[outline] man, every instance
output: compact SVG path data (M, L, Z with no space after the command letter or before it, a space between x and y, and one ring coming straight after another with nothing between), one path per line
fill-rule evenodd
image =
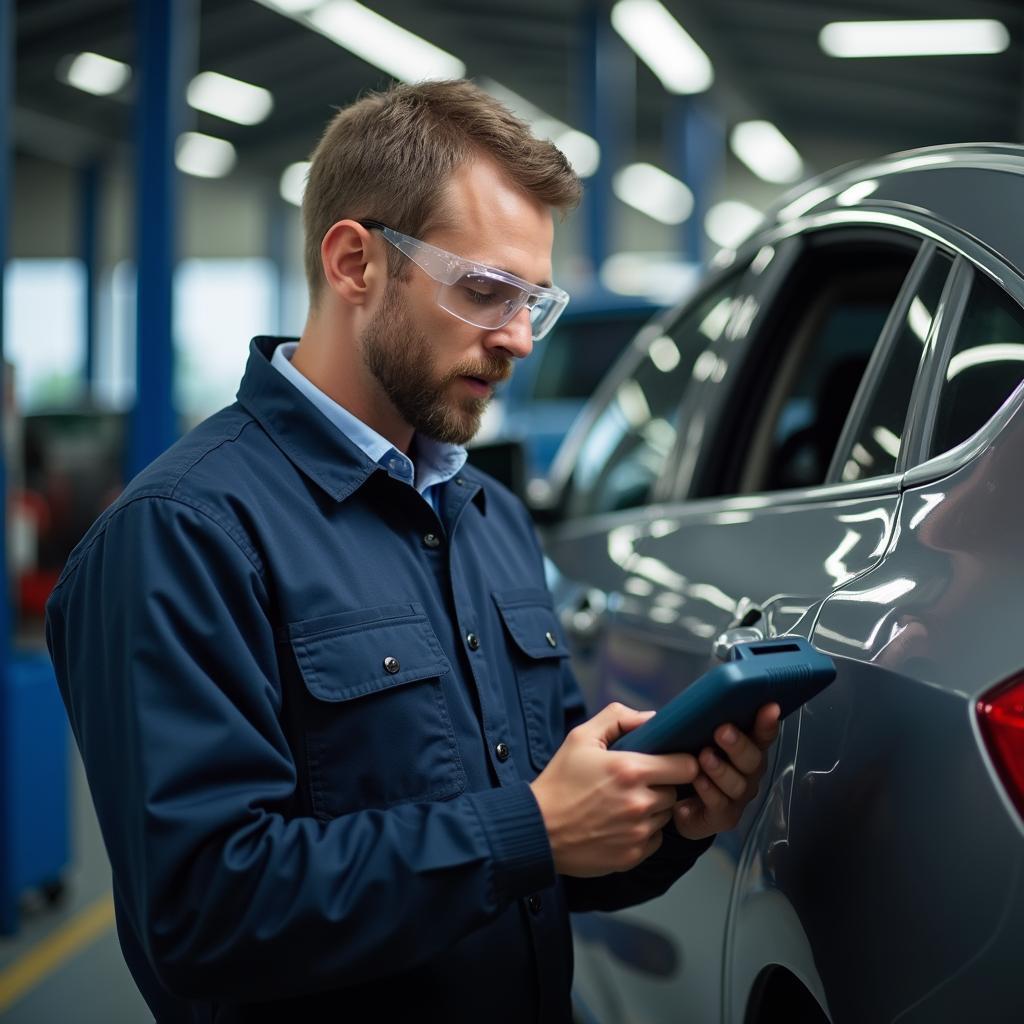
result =
M615 909L662 893L751 800L776 728L777 707L763 709L753 736L720 735L729 759L611 753L607 746L648 716L614 704L587 722L543 576L542 557L527 513L508 491L463 463L491 391L557 317L567 297L551 284L552 213L578 201L579 182L560 154L470 83L403 86L365 98L336 115L314 155L303 207L312 311L299 344L256 338L236 403L202 424L141 473L74 551L48 607L48 638L112 863L119 935L128 965L159 1021L323 1020L567 1021L572 952L567 909ZM677 804L675 786L695 781L699 797Z

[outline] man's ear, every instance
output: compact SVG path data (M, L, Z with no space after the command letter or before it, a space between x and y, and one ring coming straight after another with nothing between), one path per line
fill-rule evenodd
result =
M379 273L377 263L384 259L384 253L374 252L376 242L370 231L354 220L347 219L336 222L325 235L321 244L321 260L326 282L331 290L343 300L353 305L364 305L370 300L374 285Z

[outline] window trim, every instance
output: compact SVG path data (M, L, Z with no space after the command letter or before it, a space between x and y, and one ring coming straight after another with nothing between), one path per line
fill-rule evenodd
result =
M896 248L903 246L914 252L910 267L893 303L893 308L899 303L908 279L927 239L914 232L890 230L887 226L863 225L858 223L828 222L821 226L815 225L787 240L792 243L787 260L764 293L756 317L742 342L742 347L734 348L730 353L734 361L743 364L748 361L752 344L758 344L764 329L764 319L777 312L778 301L789 285L789 274L794 264L816 249L875 243L883 247ZM693 494L694 489L705 487L715 452L702 450L694 460L691 472L674 474L672 494L666 500L690 501L708 498L730 498L745 496L736 494L724 495ZM703 418L705 431L713 436L718 425L728 419L728 412L736 400L735 391L738 385L736 375L727 375L719 389L705 389L706 397L697 413ZM801 488L802 493L836 485L827 475L825 480L813 488ZM787 490L750 492L752 495L769 494L788 495L796 489ZM875 348L884 340L889 321L888 316ZM680 429L673 458L679 461L678 438L684 436ZM859 387L848 416L854 412L860 393Z
M904 471L925 461L933 433L938 410L942 375L961 325L973 284L974 270L962 256L958 256L951 271L940 305L946 305L941 320L933 332L919 374L911 404L911 417L902 465Z

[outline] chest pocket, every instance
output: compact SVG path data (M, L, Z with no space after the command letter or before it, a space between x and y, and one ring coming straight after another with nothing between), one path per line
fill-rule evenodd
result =
M492 593L509 638L532 764L538 772L544 768L564 738L565 726L562 686L562 660L570 655L561 635L561 630L547 591L532 588Z
M299 701L314 812L326 820L356 809L447 798L465 789L466 780L440 679L451 669L421 605L403 604L344 613L288 626L289 640L302 677Z

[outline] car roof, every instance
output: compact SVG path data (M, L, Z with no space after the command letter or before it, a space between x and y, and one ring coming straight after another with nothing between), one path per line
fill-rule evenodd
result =
M1024 203L1024 146L1006 143L973 143L923 148L896 153L876 160L856 163L823 174L786 193L767 212L757 234L781 227L802 217L836 211L913 212L972 235L1020 270L1024 267L1024 234L1015 215Z

